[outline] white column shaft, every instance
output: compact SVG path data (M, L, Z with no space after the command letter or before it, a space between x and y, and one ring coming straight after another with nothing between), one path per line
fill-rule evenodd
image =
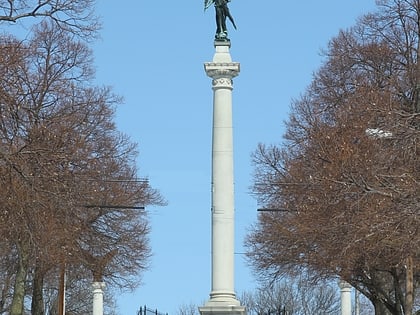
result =
M231 88L224 86L215 86L214 91L213 134L212 167L212 291L211 295L215 297L218 295L229 295L234 299L234 199L233 156L232 113Z
M341 315L351 315L351 285L346 282L341 280L339 283L341 294Z
M104 287L105 287L103 282L93 282L92 286L93 288L93 315L103 315L103 291Z

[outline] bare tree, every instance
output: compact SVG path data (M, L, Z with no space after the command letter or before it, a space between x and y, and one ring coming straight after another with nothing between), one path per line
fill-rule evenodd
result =
M372 301L376 314L413 315L413 299L418 294L420 259L419 207L420 175L419 162L420 118L418 97L420 84L418 59L419 27L419 2L410 0L379 0L378 12L364 16L353 29L340 32L336 38L332 39L326 52L326 60L302 98L294 102L283 147L260 145L254 155L255 177L253 190L266 211L261 213L258 223L248 237L247 244L251 262L264 276L273 277L301 269L309 269L320 278L338 275L350 283Z
M15 263L13 298L10 303L10 314L22 314L25 296L28 291L27 280L32 279L32 314L43 314L43 291L52 272L57 272L57 267L78 271L81 278L107 281L112 286L131 288L138 284L140 272L146 268L150 252L148 239L149 225L143 206L150 204L163 204L163 200L157 191L150 187L147 180L138 180L135 163L136 147L127 137L118 132L113 121L114 108L121 100L108 89L92 86L92 63L90 50L81 41L74 41L68 32L53 23L42 23L35 29L33 38L24 43L9 37L1 38L1 69L5 75L0 82L0 179L3 189L0 195L2 210L0 217L0 232L4 248L9 248L10 260Z
M191 303L189 304L184 304L180 305L177 311L177 315L200 315L198 305L194 304L195 303Z
M313 315L318 314L322 315L333 314L337 314L340 308L340 299L337 287L335 283L330 281L321 281L317 283L312 282L304 276L299 276L295 277L285 277L275 282L263 285L253 292L246 292L241 295L240 299L242 304L246 306L247 313L251 315Z
M69 270L66 274L66 314L88 314L92 312L92 300L86 297L92 296L92 285L91 280L80 276L84 274L74 270ZM59 294L58 295L59 282L52 272L46 281L50 284L44 288L44 306L45 311L43 314L53 315L58 314ZM109 315L116 315L116 305L115 296L111 294L112 288L110 290L106 290L104 296L104 314Z
M31 18L37 18L41 20L47 19L53 22L62 29L87 39L94 37L97 31L100 27L100 23L94 13L95 0L44 0L40 1L36 0L0 0L0 22L9 23L14 23L23 20L27 20Z

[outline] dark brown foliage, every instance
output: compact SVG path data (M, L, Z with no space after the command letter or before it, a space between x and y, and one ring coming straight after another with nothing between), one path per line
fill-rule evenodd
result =
M309 269L319 276L340 276L364 293L374 303L377 314L412 314L412 298L418 291L420 272L420 209L420 110L419 103L420 81L418 61L419 23L419 5L417 1L380 1L378 13L367 15L352 29L340 32L329 44L324 65L316 74L305 95L294 103L287 126L286 141L281 147L260 145L254 154L255 170L254 192L264 208L277 210L261 213L258 222L247 240L250 262L265 276L276 276L301 269Z
M114 108L120 101L109 89L92 86L91 81L93 75L91 53L83 43L74 40L62 29L50 23L43 23L35 30L33 38L24 43L8 37L0 37L0 70L3 74L0 84L0 211L0 232L4 258L0 270L8 270L10 264L17 266L10 279L14 279L13 300L10 307L10 314L19 314L22 310L24 297L28 291L27 280L33 278L33 313L42 306L42 289L49 285L56 286L60 265L76 272L82 278L107 282L108 286L131 287L137 285L141 271L147 268L150 252L148 240L149 227L145 211L139 207L151 204L163 204L161 196L149 186L147 180L138 180L135 163L136 153L135 145L125 136L118 132L113 122Z

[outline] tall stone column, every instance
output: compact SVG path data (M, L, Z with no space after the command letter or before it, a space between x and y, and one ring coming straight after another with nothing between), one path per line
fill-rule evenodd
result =
M211 277L212 275L210 298L204 306L199 308L201 315L224 314L245 314L245 309L236 298L234 290L234 188L232 110L232 100L233 78L239 74L240 64L232 61L229 50L231 41L215 41L215 54L212 62L204 63L206 74L212 79L213 99L213 124L212 147L212 205L211 209L212 219L212 262Z
M351 315L351 285L345 281L341 280L340 279L339 284L339 285L341 293L341 315Z
M103 315L103 291L105 287L105 283L103 282L98 282L96 281L92 283L93 295L93 315Z

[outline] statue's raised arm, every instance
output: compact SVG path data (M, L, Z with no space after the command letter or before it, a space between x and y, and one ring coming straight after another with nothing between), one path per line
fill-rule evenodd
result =
M236 26L233 18L231 15L227 4L231 0L205 0L204 5L205 10L213 4L215 8L216 14L216 29L215 40L222 41L228 41L228 33L226 25L226 18L228 18L236 30Z

